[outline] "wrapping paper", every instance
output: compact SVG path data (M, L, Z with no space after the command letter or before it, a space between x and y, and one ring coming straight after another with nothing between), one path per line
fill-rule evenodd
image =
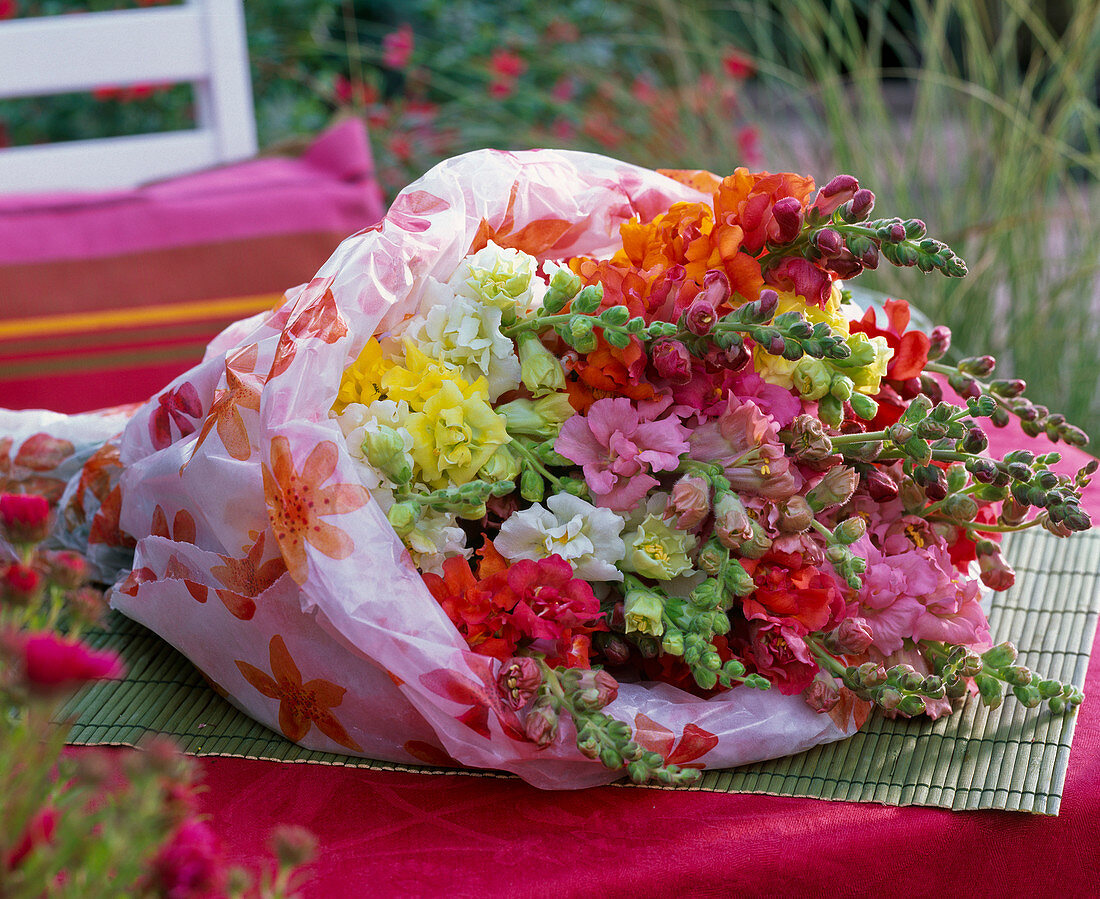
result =
M381 224L346 239L309 284L293 289L279 310L231 325L209 346L203 363L179 378L137 412L99 460L113 472L98 492L119 498L100 507L91 526L111 551L125 551L126 534L136 539L132 570L112 591L112 606L156 632L190 658L223 694L246 713L306 747L405 762L446 762L511 771L540 788L579 788L609 782L621 775L579 755L569 727L544 751L523 739L519 720L496 692L497 661L472 653L424 585L402 544L357 477L337 424L328 417L343 371L372 334L384 332L415 311L425 275L445 281L462 258L491 241L547 259L609 254L618 246L618 224L636 214L646 220L673 202L701 198L694 190L648 170L589 154L548 151L517 153L482 151L443 162L401 194ZM676 747L669 760L702 768L728 767L785 755L852 734L858 725L842 710L819 716L798 697L741 688L704 700L664 684L624 683L606 712L634 725L638 742ZM69 500L93 499L86 483L70 483Z

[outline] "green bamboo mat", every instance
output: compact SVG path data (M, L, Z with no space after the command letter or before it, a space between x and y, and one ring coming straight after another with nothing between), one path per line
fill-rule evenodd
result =
M988 710L973 700L953 715L936 721L887 720L876 715L852 738L785 758L727 770L708 771L690 790L764 794L964 809L1003 809L1057 815L1077 715L1053 716L1045 708L1028 710L1010 698L998 710ZM303 749L248 718L215 693L185 657L150 631L116 613L105 628L89 635L89 643L119 651L130 670L126 680L96 684L72 700L63 715L77 718L68 738L71 744L135 745L148 733L171 735L186 753L426 773L507 776L494 772L468 772L363 759ZM1022 648L1021 661L1048 676L1083 685L1100 604L1100 533L1089 532L1061 541L1037 529L1011 535L1004 543L1018 573L1015 588L995 596L990 622L994 640L1012 639Z

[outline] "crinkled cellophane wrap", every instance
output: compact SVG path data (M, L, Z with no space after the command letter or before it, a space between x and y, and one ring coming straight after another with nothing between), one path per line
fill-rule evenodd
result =
M514 153L483 151L445 161L401 194L381 225L346 239L310 284L290 291L281 309L232 325L210 345L205 360L138 411L120 438L120 529L137 539L132 575L115 586L111 604L179 648L244 712L309 748L408 763L453 759L465 766L511 771L540 788L575 788L605 783L621 776L580 755L567 725L555 744L543 751L518 737L517 720L495 692L496 660L472 653L427 589L385 516L361 487L336 422L328 417L343 371L373 333L382 333L417 309L419 286L428 274L444 282L462 258L489 239L546 258L610 254L618 245L618 224L636 214L647 220L676 200L700 200L701 194L660 174L595 155L554 151ZM742 687L704 700L664 684L624 683L607 712L635 726L637 739L674 761L709 768L729 767L794 753L854 732L809 709L800 697Z

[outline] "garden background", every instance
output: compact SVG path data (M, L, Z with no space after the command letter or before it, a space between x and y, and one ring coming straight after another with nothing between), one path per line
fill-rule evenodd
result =
M249 0L245 5L257 121L262 153L293 151L339 115L365 117L387 199L443 158L481 147L512 149L549 146L596 151L652 167L705 168L725 175L738 165L813 174L820 184L838 172L852 173L876 193L881 214L921 217L968 262L971 274L966 279L920 278L916 271L889 266L863 275L859 284L910 300L931 319L951 326L960 355L990 352L1000 360L999 375L1025 378L1031 399L1049 405L1100 439L1100 205L1096 204L1100 159L1100 0L742 0L558 0ZM0 146L191 127L192 99L189 86L145 85L79 95L0 101ZM156 5L157 0L0 0L0 18Z

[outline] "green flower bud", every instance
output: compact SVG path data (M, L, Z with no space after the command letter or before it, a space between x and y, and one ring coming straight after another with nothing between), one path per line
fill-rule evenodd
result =
M954 675L945 682L945 686L946 696L951 699L958 699L964 697L968 690L966 681L962 678Z
M386 426L379 426L377 430L368 432L362 444L362 451L371 465L395 484L406 484L412 478L412 469L405 448L404 438L396 429Z
M866 520L858 516L847 519L835 527L833 531L833 539L844 546L848 546L860 539L866 532Z
M641 585L639 581L634 581L635 586L627 589L624 603L625 631L629 633L634 632L659 638L664 632L663 614L664 610L664 601L662 595Z
M676 629L668 628L663 635L661 643L662 649L666 654L677 656L682 656L684 649L684 636L683 632Z
M971 497L964 494L953 494L945 499L943 503L943 512L949 517L959 521L972 521L978 513L978 503Z
M1013 664L1017 657L1017 651L1014 645L1010 642L1004 642L993 647L981 655L982 661L986 664L993 668L1001 668Z
M1027 708L1032 708L1036 707L1042 702L1043 698L1039 689L1035 685L1017 685L1013 686L1013 692L1017 699Z
M925 702L923 697L914 694L910 694L903 697L897 709L900 714L911 716L915 716L921 714L925 711Z
M461 507L455 510L457 516L465 520L478 521L484 518L487 514L486 504L483 502L482 502Z
M505 482L512 483L519 476L522 469L520 461L507 445L501 445L481 468L478 473L478 477L492 483Z
M618 752L611 748L604 748L600 754L600 761L605 767L611 770L618 770L624 766L624 761L622 757Z
M387 514L388 521L399 536L404 537L411 533L421 516L421 506L415 502L401 502L393 505Z
M525 387L536 397L551 393L566 390L564 371L558 358L543 344L538 335L530 331L524 331L517 336L518 354L521 365L521 379Z
M1002 669L1002 677L1009 685L1016 686L1027 686L1031 684L1033 679L1033 674L1026 666L1009 666Z
M806 357L800 361L791 374L791 378L795 387L803 398L810 401L819 400L829 392L831 379L831 373L827 365L818 359Z
M563 477L558 480L562 490L575 496L583 498L588 496L588 490L586 482L582 479L567 477Z
M724 674L732 678L740 678L744 676L746 670L744 664L740 661L736 659L732 659L725 662L722 669Z
M695 681L700 688L706 690L714 689L718 683L718 676L717 672L707 668L693 668L692 673Z
M573 299L583 286L583 280L568 268L559 267L550 280L549 286L543 298L542 307L546 312L551 314L559 312L569 301Z
M980 674L974 677L974 681L979 690L982 703L990 708L996 708L1001 705L1003 698L1003 687L1001 681L989 675Z
M840 427L843 420L844 411L842 402L830 394L828 394L819 399L818 413L821 420L824 424L835 429Z
M543 439L556 438L564 422L575 413L569 402L567 393L557 392L533 400L527 399L516 399L497 407L495 411L504 416L506 429L509 434L538 437Z
M753 579L737 560L731 560L722 568L722 584L727 591L735 596L744 597L755 591L756 587Z
M830 394L837 399L843 401L847 401L852 397L854 385L851 379L843 375L838 374L832 378L829 390Z
M1058 681L1047 679L1038 681L1036 685L1043 698L1049 698L1061 694L1062 690L1062 684Z
M956 493L965 488L968 480L968 473L965 464L957 462L951 464L947 471L947 484L949 493Z
M602 323L615 327L625 326L630 317L629 311L627 307L622 305L617 305L606 309L600 314L599 319Z
M612 346L623 349L629 346L631 341L631 336L623 331L608 329L603 331L604 339Z
M878 403L872 398L861 393L853 393L848 400L854 413L860 418L868 421L873 419L878 413Z
M545 494L545 483L542 476L537 472L531 469L524 469L520 478L520 495L526 500L530 502L541 502Z
M586 316L590 315L600 308L603 297L603 288L601 284L585 286L574 298L571 307L571 311ZM591 320L588 327L591 328Z

